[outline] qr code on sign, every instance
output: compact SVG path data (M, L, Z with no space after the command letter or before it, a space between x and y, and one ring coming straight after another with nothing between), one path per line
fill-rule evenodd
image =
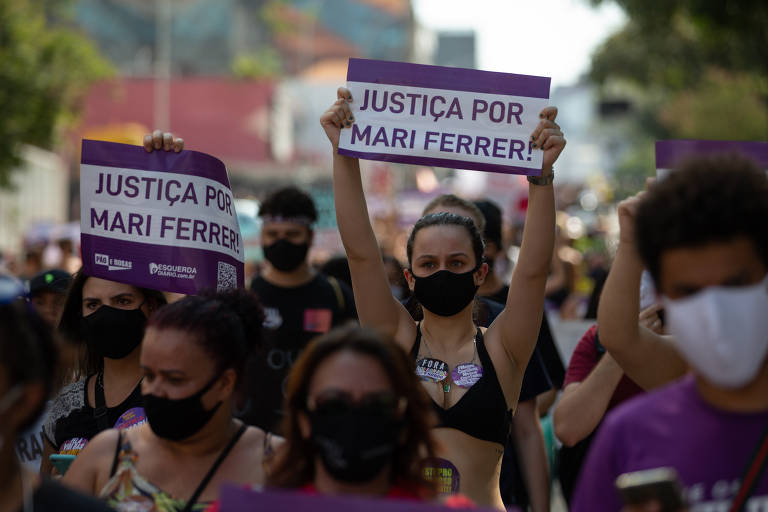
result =
M218 261L217 286L217 291L224 291L229 289L233 289L237 287L237 270L235 266L224 262Z

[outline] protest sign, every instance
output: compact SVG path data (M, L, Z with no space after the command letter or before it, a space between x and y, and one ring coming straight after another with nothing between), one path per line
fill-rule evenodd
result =
M256 510L266 510L274 512L291 512L299 510L311 510L315 512L356 512L362 510L369 512L439 512L469 510L455 507L448 508L439 504L400 499L369 499L361 497L345 496L327 496L304 492L270 491L260 492L232 486L223 486L221 493L221 512L250 512ZM472 512L490 512L492 509L472 508Z
M532 147L530 136L539 122L539 113L548 103L550 78L425 65L360 59L349 59L347 85L353 98L350 106L355 122L341 130L338 154L367 159L421 165L517 174L540 175L542 167L542 151Z
M170 152L160 150L147 153L142 147L83 139L80 184L81 216L81 246L84 272L88 275L159 290L193 295L204 289L225 289L244 286L244 250L236 215L233 198L224 164L212 156L194 151Z
M760 167L768 171L768 142L736 141L688 140L663 140L655 143L657 177L664 178L667 174L687 157L698 155L738 153L753 160Z

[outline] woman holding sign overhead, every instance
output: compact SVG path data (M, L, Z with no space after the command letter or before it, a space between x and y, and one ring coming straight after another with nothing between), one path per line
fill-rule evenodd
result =
M473 322L472 305L478 286L483 283L489 268L482 260L484 240L471 219L448 213L428 214L415 224L407 244L408 268L405 272L407 283L424 310L424 320L417 324L402 305L392 296L376 239L368 217L358 160L337 153L341 129L352 127L354 120L350 107L356 100L346 88L339 88L337 100L321 118L321 123L334 149L334 195L339 229L350 265L355 298L361 323L390 335L416 362L416 370L440 420L433 434L439 446L439 459L427 463L432 469L449 469L454 478L453 488L481 505L503 508L499 487L499 472L511 414L516 407L524 371L535 345L541 320L545 283L553 248L555 219L552 166L566 144L556 120L557 108L549 107L541 111L539 124L531 135L531 146L544 152L542 177L530 178L528 213L519 260L513 275L505 309L487 330L480 329Z

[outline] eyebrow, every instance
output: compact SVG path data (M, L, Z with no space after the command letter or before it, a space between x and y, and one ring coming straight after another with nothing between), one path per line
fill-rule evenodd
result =
M171 369L163 369L153 373L158 373L167 376L186 376L185 372L181 370ZM143 371L152 371L152 369L144 365L140 365L140 369Z
M131 292L124 292L110 297L110 300L114 300L122 298L134 298L134 294Z

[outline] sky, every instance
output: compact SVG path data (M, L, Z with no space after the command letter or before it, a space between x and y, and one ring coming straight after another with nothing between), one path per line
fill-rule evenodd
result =
M606 2L598 8L592 8L587 0L413 0L416 19L425 28L437 30L459 30L474 29L476 34L477 69L552 77L552 88L573 83L588 69L592 52L605 38L624 24L626 17L621 9L612 3Z

